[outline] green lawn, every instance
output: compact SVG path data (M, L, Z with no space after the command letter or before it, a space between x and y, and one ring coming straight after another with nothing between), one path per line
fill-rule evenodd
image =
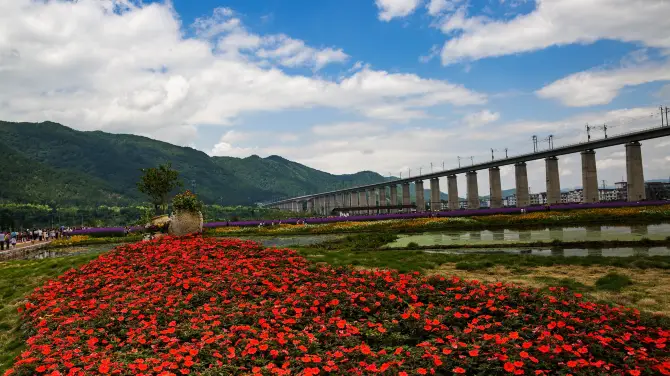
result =
M25 337L22 332L19 315L17 310L25 296L37 287L41 286L48 280L54 278L68 270L79 266L97 257L100 253L88 253L90 254L39 260L25 260L5 262L0 262L0 375L10 366L15 357L20 354L24 346Z

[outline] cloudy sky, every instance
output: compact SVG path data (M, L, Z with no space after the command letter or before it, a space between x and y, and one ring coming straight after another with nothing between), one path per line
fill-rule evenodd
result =
M278 155L331 173L350 173L362 170L405 176L459 165L486 160L503 156L533 151L532 135L542 140L554 134L556 146L586 140L585 125L609 124L609 135L661 124L659 105L670 105L670 0L292 0L288 1L208 0L137 1L131 0L0 0L0 119L12 121L55 121L77 129L139 134L221 156ZM669 178L670 139L643 142L645 178ZM597 151L599 177L611 185L625 176L624 146ZM562 186L573 187L581 184L579 154L560 158ZM528 164L532 192L544 191L543 161ZM503 188L513 188L513 171L503 168ZM488 195L487 177L480 173L480 192ZM593 138L603 137L602 131L593 131Z

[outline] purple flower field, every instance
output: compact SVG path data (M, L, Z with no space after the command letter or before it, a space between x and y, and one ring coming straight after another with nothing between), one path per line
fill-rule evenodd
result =
M203 224L205 228L212 228L232 226L242 227L276 224L295 224L302 220L308 224L320 224L356 221L372 221L396 219L410 219L428 217L458 217L481 216L500 214L516 214L521 213L522 208L499 208L497 209L477 209L431 212L358 215L346 217L299 217L281 220L261 220L226 222L211 222ZM587 204L570 203L572 204L543 205L533 206L525 208L526 212L573 210L595 208L610 208L667 205L669 201L646 201L642 202L606 202ZM124 232L124 227L110 227L106 228L91 228L71 231L70 235L83 235L120 234ZM135 226L130 228L130 232L137 232L142 230L144 226Z

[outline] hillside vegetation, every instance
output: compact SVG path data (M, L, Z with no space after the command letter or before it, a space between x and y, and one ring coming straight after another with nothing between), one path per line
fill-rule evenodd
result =
M186 187L191 187L191 181L195 179L197 193L207 204L246 205L283 196L294 196L340 188L384 181L384 177L374 172L366 171L350 175L332 175L274 155L264 158L254 155L246 158L212 157L200 151L187 147L182 147L140 136L121 134L112 134L99 131L88 132L78 131L53 122L33 123L0 122L0 149L3 155L2 170L12 179L0 179L0 199L11 202L59 205L128 205L147 201L138 191L136 185L140 175L140 169L168 162L178 171Z

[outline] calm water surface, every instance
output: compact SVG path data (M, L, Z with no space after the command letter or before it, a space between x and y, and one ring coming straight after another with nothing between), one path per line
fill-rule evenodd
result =
M560 249L538 248L529 248L525 249L521 248L498 248L466 249L432 250L426 250L427 253L462 254L522 254L536 256L580 257L591 256L612 257L649 256L670 256L670 248L666 247L623 247L619 248L589 249Z
M543 229L521 230L517 229L511 230L506 229L494 230L460 231L445 231L406 235L400 235L397 240L385 246L392 247L406 247L411 241L421 246L471 244L498 244L506 242L531 242L542 241L549 242L554 240L567 241L625 240L640 240L644 238L655 240L661 240L670 236L670 223L665 224L628 226L597 226L575 227Z

